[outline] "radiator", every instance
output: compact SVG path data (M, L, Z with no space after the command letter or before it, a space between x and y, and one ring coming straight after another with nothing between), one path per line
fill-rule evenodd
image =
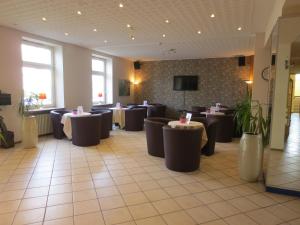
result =
M50 120L50 115L48 114L38 114L40 115L36 115L37 122L38 126L38 135L44 135L49 134L53 132L51 118Z

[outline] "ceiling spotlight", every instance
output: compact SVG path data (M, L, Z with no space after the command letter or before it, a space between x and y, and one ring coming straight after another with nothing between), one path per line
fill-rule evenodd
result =
M211 18L215 18L215 14L211 14L210 16Z
M65 31L64 35L67 36L70 34L66 32Z
M161 36L164 38L167 36L164 34Z
M127 24L126 27L129 28L132 26L129 24Z
M43 22L44 21L46 21L48 20L44 17L42 17Z
M122 8L124 7L123 3L119 3L119 7Z
M109 41L105 40L104 39L104 43L107 43Z
M82 15L82 12L81 11L77 11L78 16L79 15Z
M201 31L199 30L196 32L199 34L201 34Z
M166 18L165 23L169 23L171 22L167 19Z
M242 30L242 27L238 27L237 30L240 31Z
M133 36L131 36L131 40L135 40L135 37Z
M97 32L97 29L95 28L92 30L95 32Z

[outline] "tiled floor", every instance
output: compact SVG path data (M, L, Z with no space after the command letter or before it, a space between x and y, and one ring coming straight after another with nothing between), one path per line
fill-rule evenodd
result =
M201 170L191 173L179 173L170 171L165 168L163 159L149 156L146 151L145 132L135 132L113 131L110 138L101 142L97 147L83 148L74 146L67 140L55 140L50 137L41 138L38 149L26 150L18 149L0 150L0 225L16 225L21 224L42 225L108 225L112 224L135 225L193 225L197 224L214 225L253 225L257 224L264 225L295 225L300 224L300 200L292 197L278 195L264 192L264 186L260 183L246 183L238 179L237 168L237 143L225 144L216 144L216 154L210 157L201 157Z
M268 186L273 187L290 190L299 191L300 193L300 117L298 113L293 113L291 117L291 123L288 138L286 142L285 151L271 150L270 153L267 172L267 177L266 182Z

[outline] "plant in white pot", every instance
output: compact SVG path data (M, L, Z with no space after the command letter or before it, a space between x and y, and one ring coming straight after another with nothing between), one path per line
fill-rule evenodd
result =
M262 172L263 158L263 153L264 147L268 144L269 136L269 130L270 119L263 116L263 112L262 107L259 101L255 101L251 100L251 96L247 96L246 99L236 106L235 119L237 124L236 128L243 131L242 137L240 141L239 164L239 170L240 178L247 181L252 182L257 181Z
M19 113L22 117L23 118L22 123L22 143L24 148L33 148L37 146L38 138L38 129L37 124L36 117L30 113L30 110L32 110L40 108L39 96L34 93L30 93L32 94L25 98L22 96L19 106Z

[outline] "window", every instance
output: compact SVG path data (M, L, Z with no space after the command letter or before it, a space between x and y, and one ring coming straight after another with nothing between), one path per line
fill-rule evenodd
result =
M23 82L24 98L28 98L30 96L34 94L40 96L41 103L45 106L54 106L54 71L53 52L53 48L50 46L24 41L21 46L22 54L23 68L22 66Z
M296 74L295 79L295 83L294 96L299 97L300 97L300 74Z
M101 58L96 57L92 57L92 98L93 104L102 104L106 103L106 60Z

